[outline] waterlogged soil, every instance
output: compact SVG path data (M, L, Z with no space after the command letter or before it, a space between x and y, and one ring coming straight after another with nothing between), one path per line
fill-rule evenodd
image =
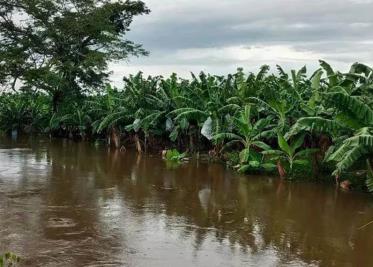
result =
M157 156L140 156L131 151L122 152L108 149L104 146L87 143L76 143L64 140L10 140L0 139L0 252L11 251L22 257L21 266L211 266L373 266L373 224L367 224L373 220L373 197L367 194L352 192L341 192L333 186L305 182L287 183L275 177L262 177L238 175L218 164L191 162L180 165L167 164Z

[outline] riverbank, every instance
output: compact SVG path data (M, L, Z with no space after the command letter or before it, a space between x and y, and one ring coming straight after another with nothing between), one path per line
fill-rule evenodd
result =
M62 94L58 104L51 95L39 90L4 93L0 94L0 129L9 134L16 131L20 133L45 133L51 136L79 140L89 140L106 139L110 146L121 149L134 145L139 153L155 150L177 149L181 153L207 152L211 158L223 159L242 173L276 173L284 179L294 179L298 176L333 176L336 184L346 188L353 187L373 192L373 104L371 96L372 68L355 62L348 73L335 72L328 63L320 60L320 68L309 76L305 67L297 71L292 70L290 76L278 66L278 74L270 73L267 65L262 66L257 74L246 74L241 68L235 73L224 77L203 73L192 75L191 79L178 78L175 73L169 77L145 77L140 73L124 78L124 86L120 90L109 85L93 94Z

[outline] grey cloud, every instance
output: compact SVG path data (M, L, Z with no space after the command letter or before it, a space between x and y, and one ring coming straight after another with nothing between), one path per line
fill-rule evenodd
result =
M206 66L211 69L219 69L226 64L231 70L233 64L238 66L248 61L236 57L232 58L217 56L213 53L208 53L204 56L187 58L186 54L194 49L223 49L238 46L272 46L281 45L290 47L295 51L308 52L325 57L342 65L356 61L373 62L373 51L371 42L373 38L373 17L370 13L373 9L373 1L369 0L264 0L260 1L246 0L221 0L217 1L209 0L144 0L153 12L149 15L144 17L136 18L128 38L141 43L151 52L150 57L130 60L130 68L145 69L150 66L154 70L158 64L163 72L168 64L173 67L180 66L175 70L185 72L187 68ZM257 55L257 61L254 57L252 62L266 64L260 61L261 56ZM294 66L300 63L294 60ZM185 55L181 58L180 51ZM285 63L291 67L290 62Z

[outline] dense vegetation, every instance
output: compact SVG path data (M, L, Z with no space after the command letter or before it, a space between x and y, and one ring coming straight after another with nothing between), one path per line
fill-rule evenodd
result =
M20 90L16 92L3 92L0 96L0 128L6 133L47 133L53 136L85 140L106 139L110 145L122 149L134 144L139 152L175 148L191 155L200 152L208 152L210 158L223 159L241 172L277 171L283 177L292 178L311 169L314 176L325 173L333 174L337 182L347 179L357 187L363 184L369 191L373 191L373 173L372 169L373 151L373 70L366 65L354 63L348 73L335 72L327 62L320 61L321 68L308 76L305 68L287 73L279 67L277 74L270 74L268 66L263 66L257 74L245 74L241 68L234 75L216 76L201 73L197 76L193 75L190 80L179 78L174 74L169 77L144 77L142 73L124 78L124 88L118 89L108 86L99 92L65 97L58 110L54 110L53 96L40 90ZM174 149L172 158L178 158Z
M142 1L130 0L66 0L62 1L50 0L0 0L0 83L14 90L20 87L25 90L41 90L52 97L53 110L57 111L60 103L67 96L73 96L78 97L82 94L92 92L104 85L110 73L107 67L109 61L125 59L131 56L145 55L149 53L143 49L141 45L128 40L126 36L134 17L149 13L150 11Z

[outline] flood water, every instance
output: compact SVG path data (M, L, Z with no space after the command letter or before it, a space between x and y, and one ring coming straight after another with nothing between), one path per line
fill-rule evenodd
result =
M277 178L238 175L228 170L223 165L192 162L177 166L168 165L157 156L140 156L130 151L123 152L111 150L102 145L56 140L33 140L11 141L0 138L0 252L11 251L22 257L21 266L204 266L373 266L373 224L361 227L373 220L373 197L368 194L338 191L332 186L305 182L291 183L282 182Z

